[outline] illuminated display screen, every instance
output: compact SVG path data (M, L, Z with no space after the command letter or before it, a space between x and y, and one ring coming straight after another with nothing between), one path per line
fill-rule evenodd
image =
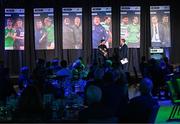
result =
M126 43L127 44L129 48L140 48L140 13L141 15L140 11L140 7L138 6L121 6L120 11L121 15L120 30L120 37L121 39L125 39Z
M5 44L4 42L5 46L5 50L24 50L24 44L25 46L24 39L25 39L24 26L25 14L24 16L25 10L23 9L16 9L8 8L6 9L5 10Z
M112 25L111 21L112 23L111 14L111 7L92 7L92 44L93 48L97 49L100 44L102 39L103 40L105 41L104 44L105 44L107 48L112 48Z
M151 30L151 46L154 47L171 47L171 36L170 32L171 34L170 25L170 7L168 6L151 6L150 9L150 17L151 21L150 19L151 28L150 26Z
M82 36L82 8L62 8L62 12L63 12L62 14L63 20L62 19L63 25L62 23L63 27L63 49L82 49L82 45L83 41Z
M53 8L35 8L34 11L34 31L35 45L35 49L38 50L49 49L53 49L55 48L54 31L54 19Z

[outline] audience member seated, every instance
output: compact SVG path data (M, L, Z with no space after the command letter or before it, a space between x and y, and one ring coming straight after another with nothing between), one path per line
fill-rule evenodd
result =
M148 72L148 64L146 60L145 56L143 56L141 57L140 70L143 78L144 77L149 75Z
M122 93L126 100L127 101L129 101L128 88L128 84L129 86L128 82L127 73L126 73L122 70L120 66L113 69L113 78L114 82L120 86L121 90Z
M102 88L102 101L103 105L107 107L107 108L111 110L111 113L115 116L122 116L126 107L127 107L127 97L124 93L123 89L125 88L123 87L122 86L118 84L113 81L113 76L112 72L106 72L104 75L103 80L104 78L103 82L104 84Z
M87 80L86 85L84 88L84 101L84 105L88 105L87 99L87 95L85 95L85 93L86 93L89 86L93 86L102 87L103 82L101 81L103 80L94 80L94 78L93 77L95 76L92 76L93 74L92 75L91 73L92 78L91 80Z
M48 94L50 94L54 97L58 95L57 92L58 91L56 87L54 86L52 85L54 84L49 83L45 83L43 89L43 95Z
M51 67L51 62L49 61L47 61L45 65L46 71L48 76L49 75L53 75L53 73Z
M96 121L101 120L101 122L107 118L113 117L112 116L110 110L109 110L102 105L100 101L101 101L102 93L101 89L99 87L92 85L91 85L87 88L86 95L88 104L88 108L83 109L85 110L80 111L79 116L79 121L82 122L98 122Z
M108 60L105 61L104 73L105 72L111 72L112 70L112 61L108 59Z
M169 63L169 59L166 57L164 57L163 60L165 64L165 67L163 69L164 77L165 81L167 81L171 79L171 76L170 75L174 73L174 71L173 66Z
M104 71L104 67L102 66L97 67L94 71L94 79L97 80L102 80L105 72Z
M51 63L51 67L50 67L53 73L54 74L58 73L56 72L58 71L62 68L59 66L59 59L58 58L54 58Z
M36 63L36 66L34 70L33 71L32 76L33 84L35 84L41 93L42 91L43 93L43 84L45 84L45 80L47 77L47 75L45 65L45 60L43 59L38 59Z
M41 99L40 94L37 88L33 85L29 85L29 86L25 88L20 97L18 103L17 109L15 113L14 114L13 120L19 122L42 122L43 120L44 114L43 105Z
M168 57L165 57L163 58L166 65L166 69L168 69L166 71L168 74L173 73L173 65L170 64Z
M163 70L160 63L156 60L152 58L149 62L149 69L150 75L147 77L151 77L151 78L153 82L153 88L152 92L153 96L160 96L160 87L164 85L165 84Z
M79 57L78 59L73 62L71 66L73 78L75 80L81 79L86 77L87 75L87 73L85 71L85 67L82 57Z
M57 70L56 76L57 74L57 77L64 77L71 78L72 75L71 72L67 67L67 61L66 60L62 60L60 64L61 64L61 68L58 72Z
M19 90L23 90L26 86L27 88L27 84L28 86L31 82L29 76L29 68L27 66L23 66L25 67L22 67L20 71L22 71L20 73L18 82Z
M124 122L133 123L154 123L156 115L158 111L159 106L157 101L153 99L151 92L152 88L153 88L153 84L151 79L147 78L143 78L140 84L140 91L141 95L133 98L130 101L128 105L127 116L127 120Z
M86 66L82 57L79 57L79 61L80 59L81 64L78 70L79 70L80 75L80 79L86 79L89 72L89 68Z
M16 95L16 93L13 87L13 85L10 81L9 68L5 68L1 67L0 74L1 75L0 78L0 103L1 101L4 105L6 103L6 99L7 97L12 95Z

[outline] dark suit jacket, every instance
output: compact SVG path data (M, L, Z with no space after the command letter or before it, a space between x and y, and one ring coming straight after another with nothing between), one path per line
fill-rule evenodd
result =
M128 52L128 47L125 43L121 48L120 46L119 53L119 58L120 60L124 58L127 58L128 54L127 56Z
M125 87L118 85L119 84L109 82L109 83L104 85L102 88L102 100L101 100L104 106L105 106L110 109L112 113L115 117L116 116L122 117L123 114L126 109L128 101L128 99L125 94L124 96L123 89L124 91Z
M125 43L121 48L120 46L119 53L119 63L120 61L121 60L128 57L128 47ZM128 71L128 63L124 64L121 64L122 69L126 72Z
M159 106L157 101L153 99L150 95L143 95L136 97L130 100L128 107L128 120L127 118L126 122L135 123L150 123L152 115L153 114L158 114L153 112L155 106ZM156 116L157 115L153 116L156 117ZM152 121L151 123L153 123Z
M107 49L106 45L99 45L98 47L98 51L100 52L98 52L100 56L107 57L108 53L108 49Z
M161 47L162 46L162 42L164 42L164 36L165 38L164 33L164 29L162 24L160 23L158 23L158 29L159 33L158 31L159 35L159 38L161 42L158 46ZM151 25L151 39L153 36L153 25ZM157 42L156 44L158 44ZM153 44L153 46L154 46L154 45Z

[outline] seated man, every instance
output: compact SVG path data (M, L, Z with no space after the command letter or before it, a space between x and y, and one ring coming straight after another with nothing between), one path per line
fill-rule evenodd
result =
M52 61L51 67L50 67L52 70L53 74L56 74L61 68L59 65L59 59L58 58L54 58Z
M79 117L79 121L82 122L95 122L95 120L103 120L107 118L111 117L109 110L106 109L101 103L102 92L100 88L94 85L91 85L87 88L86 93L87 100L88 106L89 107L85 109L81 111L80 110Z
M26 86L30 84L28 83L31 83L29 76L29 68L27 66L23 66L25 67L22 67L20 71L22 72L20 73L18 81L19 89L22 90L26 87L28 87Z
M126 122L141 123L153 123L155 120L156 115L158 111L159 106L157 102L157 101L152 98L151 91L153 87L152 81L148 78L143 78L140 85L140 89L141 95L134 98L130 100L128 107L127 115L128 115Z
M66 60L62 60L60 63L61 65L61 69L58 71L56 73L57 76L61 76L64 77L62 76L70 78L72 74L71 73L71 72L67 66L67 61Z

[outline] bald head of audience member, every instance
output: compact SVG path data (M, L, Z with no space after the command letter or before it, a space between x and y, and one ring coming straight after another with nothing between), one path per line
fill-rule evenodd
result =
M140 84L140 89L141 95L151 95L151 92L153 88L153 83L151 79L147 78L143 78Z
M87 100L88 104L90 105L91 104L100 102L102 97L102 92L100 88L96 86L92 85L88 87L86 92Z

